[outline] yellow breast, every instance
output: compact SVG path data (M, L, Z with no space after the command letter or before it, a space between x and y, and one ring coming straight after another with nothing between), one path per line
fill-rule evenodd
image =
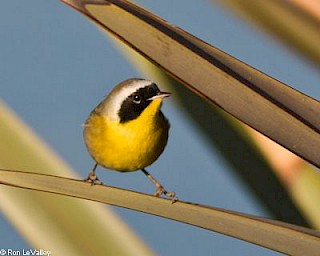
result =
M86 122L84 130L84 139L89 152L96 162L100 165L104 167L120 171L132 171L147 167L157 159L163 151L166 145L168 137L169 123L160 111L161 104L161 100L154 100L141 114L138 118L125 123L121 123L111 120L107 116L92 113Z

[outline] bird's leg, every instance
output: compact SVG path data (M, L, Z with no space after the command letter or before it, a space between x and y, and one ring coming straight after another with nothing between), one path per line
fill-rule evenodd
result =
M88 176L84 181L91 183L91 185L100 185L103 183L97 178L99 177L97 177L95 172L98 165L98 163L95 163L92 169L88 175Z
M155 193L155 196L160 197L162 194L170 198L172 198L172 201L173 203L177 201L178 200L176 196L175 198L175 192L170 192L166 191L162 185L148 172L144 169L141 169L141 170L149 179L156 187L157 189Z

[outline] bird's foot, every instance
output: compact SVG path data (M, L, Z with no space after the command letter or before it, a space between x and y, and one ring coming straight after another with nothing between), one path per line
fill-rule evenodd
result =
M159 196L163 195L171 199L172 200L172 204L176 202L177 200L178 202L178 198L175 195L177 194L174 192L169 192L165 190L163 186L159 185L161 186L158 186L156 191L154 195L158 197L161 197Z
M93 172L91 171L86 179L83 180L86 182L91 183L91 185L102 185L102 183L96 175L95 172Z

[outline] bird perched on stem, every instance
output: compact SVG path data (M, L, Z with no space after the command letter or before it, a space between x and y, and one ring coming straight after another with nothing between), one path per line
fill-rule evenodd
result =
M147 176L156 187L155 196L165 195L175 200L175 192L167 192L164 188L145 168L158 159L167 144L169 127L169 122L160 110L163 99L171 95L167 92L162 92L154 82L142 79L129 79L117 85L111 92L90 114L84 125L84 140L87 148L95 163L86 180L94 184L101 184L95 173L98 165L110 169L121 172L128 172L140 170Z

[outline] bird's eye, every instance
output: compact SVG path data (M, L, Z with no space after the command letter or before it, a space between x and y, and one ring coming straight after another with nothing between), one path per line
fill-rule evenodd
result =
M133 98L133 102L137 104L141 103L141 96L139 95L134 95Z

